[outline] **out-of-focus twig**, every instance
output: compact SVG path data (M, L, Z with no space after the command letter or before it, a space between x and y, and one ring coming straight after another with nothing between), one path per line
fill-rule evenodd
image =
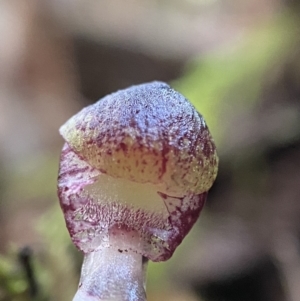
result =
M19 259L22 266L23 267L27 282L28 282L29 294L31 298L35 298L38 296L39 290L38 284L37 281L32 262L32 258L33 254L32 250L28 247L23 247L19 252Z

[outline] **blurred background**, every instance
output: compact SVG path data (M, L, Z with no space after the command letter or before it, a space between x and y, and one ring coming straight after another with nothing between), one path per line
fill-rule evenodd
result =
M219 174L199 221L172 258L166 263L150 264L148 280L148 301L300 301L300 59L300 1L284 0L113 0L108 1L90 0L0 0L0 285L0 301L71 301L78 283L82 256L71 244L56 195L56 184L59 156L63 141L57 129L71 116L84 106L111 92L139 83L155 80L165 81L185 95L205 117L217 145L220 158Z

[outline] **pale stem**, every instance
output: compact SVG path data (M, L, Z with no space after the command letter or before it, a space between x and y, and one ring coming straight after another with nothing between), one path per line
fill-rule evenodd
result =
M107 247L97 251L85 255L81 273L81 277L79 287L73 301L146 301L145 285L147 261L143 259L142 255L137 254L131 251L122 251L114 247Z

